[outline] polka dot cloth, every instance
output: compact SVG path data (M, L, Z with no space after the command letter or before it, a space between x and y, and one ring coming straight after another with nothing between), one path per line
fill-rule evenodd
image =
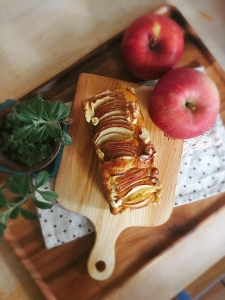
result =
M195 139L191 139L184 141L184 146L176 191L175 202L175 206L185 204L217 194L225 191L225 132L223 124L219 116L216 123L207 133L206 133Z
M94 228L92 224L86 217L76 214L65 209L56 201L51 209L44 210L38 209L39 218L42 231L45 242L46 248L51 248L68 242L84 236L93 232ZM54 190L55 178L51 178L49 182L39 190ZM38 193L35 195L38 200L44 201L42 197Z
M200 137L184 141L184 146L176 190L175 202L174 206L182 205L208 197L225 191L225 132L223 124L219 117L216 124L206 133ZM72 212L68 211L55 202L52 209L44 210L38 209L42 231L45 242L47 248L51 248L73 240L91 233L95 230L91 222L85 217ZM41 189L46 190L53 190L54 188L55 179L53 178ZM36 197L40 200L44 201L38 193Z

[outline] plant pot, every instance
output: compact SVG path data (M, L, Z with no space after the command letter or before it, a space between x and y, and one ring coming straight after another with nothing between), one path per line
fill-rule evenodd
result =
M0 150L0 166L1 166L13 172L26 173L32 173L42 169L51 163L57 155L60 149L61 145L61 143L57 142L55 142L53 146L53 157L50 159L44 159L44 160L33 167L30 167L18 162L18 163L13 161L2 152L1 148ZM0 110L0 132L1 132L6 120L7 115L10 113L14 105L15 104L11 104L6 106ZM56 124L60 127L60 123Z

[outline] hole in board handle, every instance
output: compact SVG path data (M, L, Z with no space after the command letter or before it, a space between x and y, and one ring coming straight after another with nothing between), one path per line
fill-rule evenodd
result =
M95 267L96 265L96 269L100 272L102 272L106 269L106 265L104 261L98 261L97 263L96 261Z

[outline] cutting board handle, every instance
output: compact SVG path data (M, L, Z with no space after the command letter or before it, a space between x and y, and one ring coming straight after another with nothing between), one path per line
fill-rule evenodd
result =
M104 280L110 277L113 272L115 264L115 246L116 240L118 236L123 229L118 226L117 228L116 224L115 216L108 215L108 219L107 222L102 222L100 227L95 229L96 235L96 239L88 260L87 267L90 276L97 280ZM111 224L111 220L115 222Z

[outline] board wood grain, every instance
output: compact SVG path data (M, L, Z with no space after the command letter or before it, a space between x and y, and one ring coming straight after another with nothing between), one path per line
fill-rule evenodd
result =
M73 137L72 146L64 148L58 174L56 179L55 190L59 194L58 202L67 209L85 216L92 221L95 228L96 236L96 240L88 261L88 272L94 279L103 280L109 277L113 273L115 262L115 243L118 236L125 228L133 226L155 226L160 225L167 221L171 214L174 204L175 191L182 152L183 144L183 140L176 140L167 138L163 132L154 125L148 114L148 104L153 88L146 86L141 86L112 78L83 73L80 75L71 115L71 118L75 121L70 125L68 133ZM97 156L94 150L84 115L81 106L82 100L93 96L109 89L114 89L121 87L134 87L145 120L146 128L150 131L151 140L155 147L157 152L155 159L155 166L160 170L159 179L163 186L163 195L161 200L161 204L148 206L140 209L136 209L119 215L114 215L110 212L108 204L104 196L101 182ZM98 267L99 262L106 264L104 270L99 270Z
M204 261L201 260L202 254L210 260L213 263L224 257L225 241L225 231L221 234L215 234L218 230L218 228L224 228L225 224L224 213L225 215L225 207L222 207L221 209L213 214L206 220L196 227L196 230L190 233L174 246L163 253L155 260L143 267L141 271L126 282L126 285L122 285L115 291L103 298L106 300L114 300L121 299L125 300L136 299L142 300L149 299L149 295L154 295L154 298L158 300L172 299L173 296L178 294L187 283L191 283L194 279L198 277L206 270ZM222 297L207 297L206 295L202 295L202 297L197 297L194 299L225 299ZM173 277L175 272L175 278L178 278L175 285L171 285L169 278ZM214 252L211 247L206 247L209 241L209 239L214 246ZM181 277L184 270L186 274L185 279ZM190 247L190 245L198 245L198 247ZM182 259L186 255L186 260Z

